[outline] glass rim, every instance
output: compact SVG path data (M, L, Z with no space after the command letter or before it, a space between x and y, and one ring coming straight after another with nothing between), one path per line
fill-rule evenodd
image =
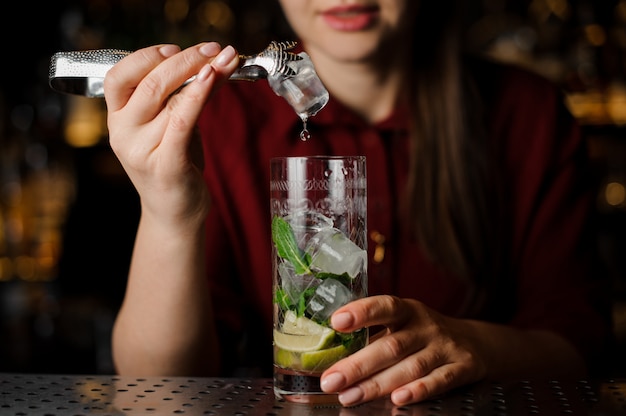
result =
M367 158L363 155L310 155L308 156L275 156L270 159L271 162L275 161L294 160L308 160L306 159L315 160L339 160L356 159L360 159L364 160Z

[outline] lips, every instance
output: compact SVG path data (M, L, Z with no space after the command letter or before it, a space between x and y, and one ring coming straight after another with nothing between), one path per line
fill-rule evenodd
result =
M327 25L333 29L343 31L357 31L364 30L372 26L378 18L379 14L379 10L377 6L370 6L351 5L347 6L340 6L325 10L322 14L322 16Z

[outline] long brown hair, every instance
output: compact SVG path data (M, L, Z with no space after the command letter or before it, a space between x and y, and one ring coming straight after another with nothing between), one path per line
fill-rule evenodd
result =
M411 57L406 77L409 87L409 105L413 112L411 145L411 160L406 202L401 209L416 238L432 261L469 282L473 290L468 291L467 300L460 313L474 316L485 311L486 293L495 291L494 279L499 257L495 216L499 213L498 194L494 190L483 122L481 100L471 77L465 69L464 50L461 38L464 26L462 21L467 3L461 0L418 0L410 5L409 15L416 16L411 39L395 39L399 42L409 40ZM295 35L287 23L278 2L267 0L268 7L274 7L281 23L272 26L284 29L275 34L278 39L293 39ZM386 51L398 52L393 47Z
M493 189L490 160L486 139L480 98L471 78L464 68L465 64L461 39L462 24L458 20L459 2L452 0L420 1L414 32L411 72L408 77L412 85L413 96L409 98L414 117L406 215L418 240L432 259L455 274L470 281L475 290L468 294L467 314L478 309L484 299L484 291L491 276L497 243L494 217L497 213L497 193Z

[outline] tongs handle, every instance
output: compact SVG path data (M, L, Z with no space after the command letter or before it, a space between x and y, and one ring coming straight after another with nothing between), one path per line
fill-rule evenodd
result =
M58 52L52 56L49 71L49 84L51 88L59 92L98 98L104 97L103 83L105 75L112 66L131 53L130 51L115 49L97 49L97 50ZM260 65L246 65L248 57L240 55L241 62L240 67L231 75L230 80L239 80L254 81L267 78L267 71ZM192 77L185 84L191 81Z
M128 51L113 49L102 49L100 50L57 52L52 56L49 69L49 83L52 89L61 92L70 94L83 95L89 97L104 97L103 83L104 78L109 69L123 58L131 53Z

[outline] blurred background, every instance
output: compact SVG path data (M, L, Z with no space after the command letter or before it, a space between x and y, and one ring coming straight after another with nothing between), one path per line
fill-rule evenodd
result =
M104 48L135 49L155 43L174 42L186 47L204 39L234 44L243 54L260 51L272 40L289 39L276 0L75 0L39 2L26 0L3 2L0 13L4 54L0 88L0 372L113 374L109 347L111 326L123 293L138 214L137 195L108 147L103 100L62 95L48 87L49 58L57 51ZM626 347L626 0L468 0L469 10L466 19L468 49L521 65L552 79L566 91L568 106L585 128L593 160L604 181L596 204L601 220L597 242L604 261L614 281L614 311L618 341ZM616 369L625 369L624 362L617 362Z

